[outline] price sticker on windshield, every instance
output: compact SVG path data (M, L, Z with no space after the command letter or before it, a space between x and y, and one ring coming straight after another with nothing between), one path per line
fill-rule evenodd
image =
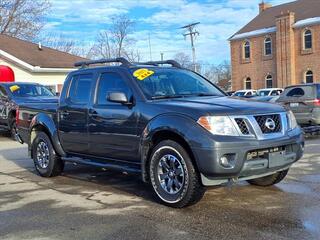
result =
M17 85L14 85L10 87L10 91L13 92L14 92L20 89L21 88Z
M137 78L138 80L142 81L148 77L154 74L154 71L144 68L143 69L139 69L135 71L134 70L133 76Z

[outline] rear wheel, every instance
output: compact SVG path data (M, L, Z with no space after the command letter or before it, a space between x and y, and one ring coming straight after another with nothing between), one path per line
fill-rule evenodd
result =
M61 159L55 152L50 139L49 138L44 132L36 132L36 136L32 146L32 150L34 163L36 169L39 174L44 177L53 177L61 174L64 168L64 163Z
M278 183L282 181L286 176L289 170L289 169L283 171L275 173L275 174L260 178L249 180L248 181L250 184L258 186L270 186Z
M170 140L166 140L159 143L154 149L152 153L149 168L150 180L155 193L160 200L166 205L171 207L180 208L188 206L196 203L203 197L205 190L201 183L199 174L195 168L189 155L185 149L178 143Z

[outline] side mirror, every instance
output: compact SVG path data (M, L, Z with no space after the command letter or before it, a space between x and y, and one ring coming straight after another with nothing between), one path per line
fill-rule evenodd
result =
M108 101L118 103L125 104L129 104L129 101L125 93L121 92L110 92L112 93L108 93L107 98Z

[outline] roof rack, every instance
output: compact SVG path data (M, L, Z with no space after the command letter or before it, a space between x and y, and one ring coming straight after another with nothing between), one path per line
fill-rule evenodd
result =
M173 66L171 67L182 68L182 67L177 61L173 60L166 60L164 61L150 61L141 63L137 63L137 64L144 65L152 65L156 66L164 64L169 64Z
M97 64L114 63L120 63L125 66L129 66L132 65L129 61L124 58L120 57L118 58L113 59L109 59L91 60L87 61L77 62L73 65L76 67L80 67L84 68L89 66L92 65Z

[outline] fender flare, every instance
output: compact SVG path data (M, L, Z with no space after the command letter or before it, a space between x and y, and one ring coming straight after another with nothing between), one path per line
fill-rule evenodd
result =
M40 126L46 130L45 132L51 140L51 141L56 152L61 156L66 156L66 154L63 149L58 135L58 131L57 127L52 118L48 115L44 113L39 113L33 117L30 124L29 130L29 134L30 138L29 145L30 151L35 137L34 132L33 134L34 129Z
M206 135L200 136L202 134L195 134L195 132L199 132L200 127L195 120L185 115L179 114L164 114L156 117L151 120L144 129L142 133L140 144L140 151L142 176L142 180L147 183L148 179L148 175L147 164L149 160L149 156L153 146L152 142L154 135L162 131L168 131L178 136L184 140L188 145L194 157L196 157L192 151L192 146L196 146L202 143ZM197 160L195 159L195 164L197 164Z

